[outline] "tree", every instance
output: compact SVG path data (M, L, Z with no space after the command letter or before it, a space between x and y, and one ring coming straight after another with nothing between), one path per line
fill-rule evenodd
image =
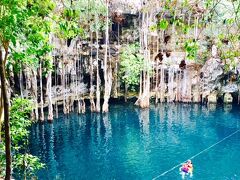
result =
M22 179L26 179L28 177L32 177L37 170L43 168L44 165L40 162L39 158L36 157L30 154L29 155L28 148L29 140L28 142L29 134L29 127L35 122L30 119L30 117L33 105L31 101L26 99L16 98L15 98L11 101L10 116L10 123L11 135L12 143L11 141L13 153L12 151L13 161L13 168L14 174L18 177ZM4 154L0 154L0 163L1 167L4 167L5 161L4 163L5 156L4 158ZM4 146L0 146L0 151L4 151ZM1 173L0 176L2 175Z
M108 55L109 38L109 4L108 0L106 2L107 10L106 21L105 38L105 42L104 59L104 93L104 100L102 110L103 112L107 112L109 111L108 102L110 97L112 82L112 76L111 62L107 62L110 61L110 52Z
M120 71L119 76L120 74L121 79L126 85L128 87L132 87L133 90L134 88L134 87L140 83L140 75L144 65L144 59L142 55L141 53L140 55L140 48L138 44L130 44L121 49L120 60Z
M38 0L34 1L22 0L14 1L16 0L4 0L0 2L0 59L1 95L1 101L3 102L4 116L5 143L6 159L6 168L5 179L11 179L12 160L11 153L11 138L10 134L9 111L10 106L9 102L10 96L9 92L7 92L8 88L7 73L7 65L8 63L14 66L18 65L19 61L30 65L33 64L38 64L37 61L44 56L49 49L48 46L48 34L50 31L50 23L47 17L50 17L51 13L54 8L54 4L49 0Z

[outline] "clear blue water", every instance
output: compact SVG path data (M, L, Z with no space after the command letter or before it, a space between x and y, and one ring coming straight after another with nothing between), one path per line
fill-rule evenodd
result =
M163 104L156 107L152 105L150 109L140 109L132 105L112 105L108 114L102 115L91 113L80 115L74 113L67 116L62 115L51 124L47 123L34 125L31 130L30 151L35 155L40 157L42 161L46 163L47 167L38 173L39 179L43 180L47 179L51 180L56 179L123 179L151 179L200 152L234 132L240 127L240 107L208 107L192 104ZM188 179L200 179L215 180L240 179L240 131L232 136L201 154L193 159L194 168L193 177ZM181 179L178 167L158 179Z

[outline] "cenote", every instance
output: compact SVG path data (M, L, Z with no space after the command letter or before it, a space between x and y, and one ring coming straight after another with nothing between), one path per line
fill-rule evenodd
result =
M192 160L194 167L193 177L189 179L240 179L240 170L239 166L240 158L240 133L238 132L214 146L211 146L238 130L240 113L238 106L217 106L215 105L203 106L196 104L161 104L145 109L141 109L131 104L125 105L112 105L108 114L87 113L82 115L75 113L67 115L61 115L58 119L54 119L53 123L35 124L31 127L30 146L30 150L32 154L38 156L46 164L46 168L42 170L38 173L38 178L42 180L49 179L152 179L169 170L166 174L157 179L181 179L179 172L179 167L171 170L175 166L193 156L196 155ZM198 155L203 149L208 149Z

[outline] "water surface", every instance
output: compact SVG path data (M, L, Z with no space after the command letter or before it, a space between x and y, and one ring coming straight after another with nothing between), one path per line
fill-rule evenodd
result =
M152 179L182 162L195 155L239 129L240 119L240 108L231 106L219 107L212 106L208 107L195 104L191 105L187 104L161 104L158 106L151 106L150 109L140 109L132 105L111 105L109 113L104 115L92 113L87 113L84 115L80 115L73 113L68 116L62 115L51 124L46 123L42 124L36 124L32 127L31 132L30 149L33 154L39 156L42 161L46 163L47 168L39 172L38 176L40 180L67 179L144 179ZM231 179L240 179L240 131L227 139L192 159L194 166L194 176L190 179L224 180ZM178 168L176 168L158 179L181 179Z

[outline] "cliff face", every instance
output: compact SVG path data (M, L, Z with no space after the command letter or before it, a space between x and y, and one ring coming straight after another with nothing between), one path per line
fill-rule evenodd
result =
M106 71L111 81L111 97L117 98L123 95L125 90L124 83L120 81L119 73L120 53L121 49L124 45L141 41L141 34L139 28L140 21L139 17L133 14L125 14L123 22L114 22L109 30L109 42L106 48L106 38L104 32L92 33L90 38L84 40L78 37L64 41L57 38L53 35L51 41L54 46L54 49L51 55L53 60L51 61L52 71L45 73L45 65L41 62L38 67L34 69L27 67L17 75L10 81L14 93L20 93L23 97L32 99L35 105L35 109L32 115L37 119L44 120L43 108L48 106L49 112L48 118L53 120L53 112L57 117L58 106L62 104L64 113L68 113L77 108L79 113L85 113L85 99L91 99L91 110L96 110L95 103L99 105L100 101L95 99L103 96L103 92L106 87L104 81ZM168 37L169 31L159 35L159 31L154 33L145 28L145 41L147 42L143 51L149 53L149 61L152 71L148 75L149 81L139 84L140 87L150 82L149 86L144 86L149 89L148 93L145 97L154 97L156 103L161 102L192 102L197 103L204 102L215 103L220 99L227 103L232 103L234 99L239 93L239 86L237 82L239 78L240 66L239 59L236 59L235 66L224 71L225 64L218 58L214 48L213 49L212 57L202 64L192 61L186 60L186 53L179 49L173 47L175 42L174 37ZM107 63L103 62L106 56ZM105 52L107 48L107 57ZM142 74L144 79L144 72Z
M212 103L216 103L219 98L223 100L223 102L228 103L232 103L234 99L233 99L232 95L234 94L239 96L239 90L238 83L239 75L239 71L238 66L239 68L240 63L238 59L234 59L235 67L231 67L231 64L229 69L225 70L224 69L228 64L217 57L216 58L217 54L218 53L214 52L216 47L213 46L212 53L213 57L206 61L204 65L201 70L201 79L200 83L201 87L201 91L202 97L206 99L207 101ZM235 100L239 101L238 99Z
M221 88L221 79L222 79L224 75L223 66L220 59L212 58L208 60L207 60L202 69L201 70L201 89L203 97L204 98L214 91L219 91Z

